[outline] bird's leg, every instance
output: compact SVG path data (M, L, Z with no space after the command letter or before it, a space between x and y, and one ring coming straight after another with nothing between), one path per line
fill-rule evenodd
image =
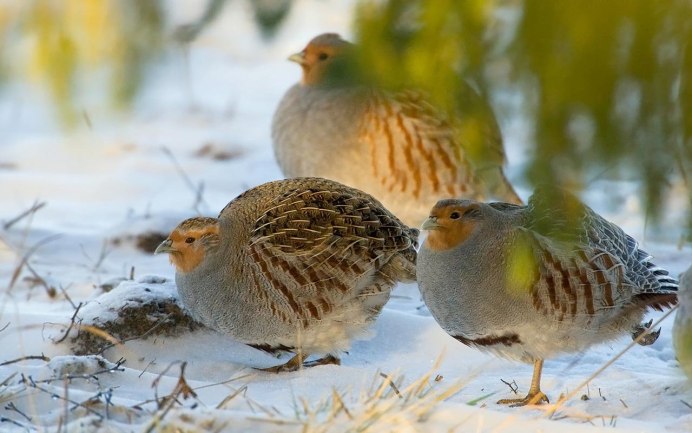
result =
M337 357L332 355L329 355L313 361L304 362L303 366L307 368L322 365L327 365L331 364L336 365L341 365L341 360Z
M299 352L297 354L284 364L272 367L259 369L257 370L276 373L285 372L290 372L298 370L303 367L303 361L310 355Z
M502 399L496 402L499 404L506 404L511 406L509 407L516 407L539 404L543 402L550 403L547 397L540 389L540 382L543 363L542 359L534 361L534 370L530 388L526 397L517 399Z

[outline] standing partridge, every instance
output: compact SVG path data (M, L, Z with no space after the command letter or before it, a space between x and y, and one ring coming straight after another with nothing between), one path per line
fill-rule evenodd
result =
M351 339L364 335L387 301L397 281L415 281L415 265L418 230L407 227L370 195L330 180L318 178L297 178L266 183L240 194L222 210L218 218L196 217L181 222L155 252L168 253L176 271L176 282L181 299L196 320L239 341L259 348L292 350L296 355L285 364L268 370L277 372L299 369L309 355L318 353L328 355L314 363L339 363L338 353L348 348Z
M352 45L331 32L313 38L303 51L288 57L303 68L302 80L287 91L274 114L272 126L273 147L279 164L285 176L318 176L330 178L368 192L377 198L408 225L419 226L426 217L430 208L439 198L452 196L474 198L480 200L492 197L514 203L522 202L505 177L502 169L505 159L501 135L493 113L483 99L465 82L454 118L448 119L437 109L427 102L420 92L410 90L392 93L332 78L347 73Z
M677 282L668 273L651 262L652 257L638 247L637 242L614 224L607 221L569 193L558 191L563 207L550 210L546 194L539 190L530 199L527 207L504 203L483 203L467 200L441 200L433 208L423 227L429 234L418 255L417 278L424 300L433 316L446 332L464 344L508 358L534 364L534 374L528 394L524 399L504 399L497 403L518 406L549 401L539 387L543 360L559 354L581 351L594 344L614 339L637 328L646 310L669 308L676 303Z
M677 357L681 367L691 382L692 380L692 266L683 274L680 281L679 304L675 319L673 330L673 341Z

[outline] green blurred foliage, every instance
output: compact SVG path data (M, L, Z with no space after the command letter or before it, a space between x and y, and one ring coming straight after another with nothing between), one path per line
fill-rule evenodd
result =
M427 90L439 107L450 112L456 108L463 85L459 77L471 78L486 96L505 90L520 94L524 102L521 109L532 125L531 161L525 172L527 180L531 185L550 184L578 191L596 177L640 179L647 214L655 224L663 211L666 193L675 179L683 179L687 196L688 224L692 234L692 84L692 2L685 0L613 0L606 2L591 0L521 0L407 1L389 0L385 1L363 1L359 4L355 26L358 41L362 47L361 64L366 75L380 85L396 88L414 86Z
M414 87L427 91L433 104L449 115L469 120L468 134L489 115L460 77L472 81L485 101L504 92L521 96L521 113L532 125L531 161L524 171L530 185L549 184L580 190L596 177L640 179L647 213L654 223L663 212L666 194L677 179L683 179L687 202L689 232L692 237L692 6L690 0L435 0L362 0L357 3L354 29L359 47L356 65L359 79L395 90ZM14 76L30 75L49 88L64 123L71 126L79 116L79 84L93 72L106 71L110 81L110 97L117 107L127 107L139 90L146 68L163 47L165 26L161 0L22 0L0 4L0 84ZM256 23L264 37L271 37L291 10L292 0L261 0L248 2ZM178 28L174 34L179 42L190 42L221 13L228 0L207 0L202 16L195 22ZM487 149L465 149L477 165L497 155ZM29 57L18 62L13 47L28 41ZM494 106L495 112L506 113L510 107Z
M142 82L145 68L162 47L163 15L158 0L32 0L17 2L9 2L0 6L0 32L3 36L4 48L0 44L0 65L7 65L5 75L0 77L3 82L14 77L32 77L49 91L58 109L58 113L64 125L73 126L79 117L79 91L83 82L88 82L92 75L106 74L109 82L110 100L119 108L127 107L136 94ZM25 48L13 51L10 63L10 44Z

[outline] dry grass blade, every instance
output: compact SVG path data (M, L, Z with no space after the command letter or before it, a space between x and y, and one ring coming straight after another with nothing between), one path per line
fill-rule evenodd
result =
M174 365L180 363L180 374L177 382L172 392L161 398L157 398L157 403L160 409L152 418L145 433L150 433L159 426L165 417L176 404L180 404L177 397L182 396L184 400L191 397L196 399L197 395L187 382L184 376L187 362L181 362L175 361L168 366L152 383L152 387L157 389L161 379L168 370Z
M225 397L216 407L216 409L223 409L225 405L231 401L237 396L241 394L245 395L245 393L247 390L247 385L245 385L240 388L236 390L232 393Z

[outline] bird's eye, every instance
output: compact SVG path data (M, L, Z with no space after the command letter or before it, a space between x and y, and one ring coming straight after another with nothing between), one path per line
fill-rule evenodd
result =
M189 237L185 239L185 243L191 244L192 243L196 240L195 239L194 237Z
M329 57L327 53L326 53L323 52L318 55L318 59L321 61L323 61L325 60Z
M455 211L450 214L450 218L455 220L460 218L460 214L459 213Z

